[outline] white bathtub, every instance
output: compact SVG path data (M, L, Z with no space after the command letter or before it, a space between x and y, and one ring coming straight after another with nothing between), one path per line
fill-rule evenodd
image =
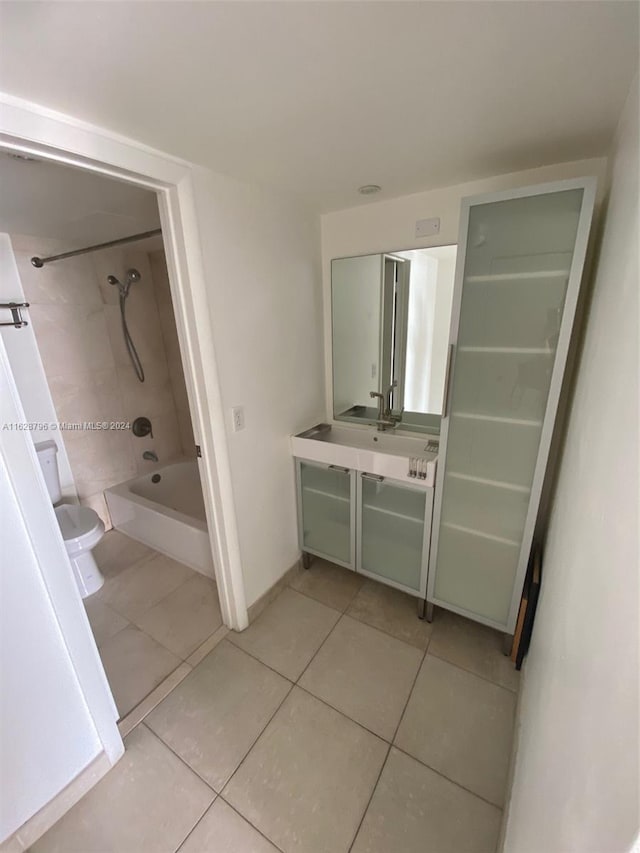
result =
M173 463L105 490L105 496L113 524L116 529L209 577L214 578L214 571L197 462L193 460ZM152 480L159 476L158 483Z

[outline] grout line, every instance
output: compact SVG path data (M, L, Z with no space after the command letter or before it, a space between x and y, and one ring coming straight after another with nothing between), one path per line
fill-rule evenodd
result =
M355 592L343 610L328 604L324 601L308 592L297 588L290 582L286 585L293 590L301 594L328 607L330 607L344 614L351 605L364 584L364 579L359 588ZM358 577L357 573L351 570L338 567L337 564L329 564L337 567ZM311 571L302 569L306 572Z
M361 818L359 822L352 840L348 848L349 853L350 853L357 838L379 783L381 777L388 760L392 748L392 744L389 744L386 754L366 805Z
M149 696L165 684L166 681L185 663L189 668L190 672L194 670L190 665L186 664L186 661L180 660L179 664L170 671L164 678L147 693L123 716L117 720L118 727L125 722L128 717L135 712L138 707L149 698ZM126 737L139 723L143 721L147 714L145 714L143 718L128 731ZM182 680L175 685L177 687L184 679L180 679ZM175 687L167 694L168 697ZM186 678L190 673L186 673L184 677ZM110 690L112 686L109 684ZM149 713L154 709L150 709ZM114 698L113 696L115 704L115 695ZM156 703L160 705L160 702Z
M397 636L386 631L378 627L365 622L346 612L342 615L355 622L379 633L386 637L396 641L413 650L421 654L421 663L424 658L431 639L430 634L427 640L427 644L424 649L406 641Z
M226 789L232 780L244 763L252 751L258 741L262 736L293 690L296 684L289 682L291 685L281 701L251 744L247 751L235 769L223 785L220 793L222 794Z
M301 595L315 602L338 612L343 615L346 611L329 604L324 601L312 595L305 591L295 588L290 584L284 587L296 593ZM350 603L346 606L350 606L351 601Z
M255 830L272 846L280 853L284 853L284 851L270 838L249 820L239 809L226 800L222 794L220 794L219 798Z
M408 706L411 699L419 676L428 652L430 641L430 637L428 643L416 672L416 674L414 678L401 714L400 715L398 722L391 740L391 744L393 745L397 736L400 727L405 715Z
M335 707L325 699L315 694L306 688L298 684L293 685L312 698L320 702L370 734L389 746L393 745L392 741L369 728L363 723L349 716L345 711Z
M373 625L363 619L352 613L345 611L344 615L355 620L388 636L400 641L413 648L416 649L424 654L430 642L432 631L427 638L427 646L423 648L400 638L396 635L378 626ZM416 615L415 619L419 619Z
M500 806L484 797L444 774L442 771L438 770L400 747L396 744L391 744L397 751L417 762L447 781L501 812L504 810L504 806Z
M477 678L504 690L510 694L516 696L519 694L519 688L514 690L489 678L474 671L449 660L434 652L428 651L426 652L431 656Z
M230 635L236 633L231 631L223 638L218 645L220 645L226 641L230 643L235 649L240 651L267 668L275 674L287 681L293 686L296 682L276 669L259 658L253 653L236 644L233 639L230 638ZM239 633L237 636L241 636Z
M178 853L182 849L188 838L192 835L196 828L202 821L208 813L220 795L216 793L213 801L207 807L203 813L179 844L173 853Z
M205 811L205 814L215 801L219 794L210 782L209 782L180 755L157 733L143 720L140 724L149 732L168 750L195 776L214 794L214 798ZM181 843L184 843L185 837Z
M300 681L318 654L343 618L344 614L341 612L338 618L316 650L313 654L305 667L294 683L298 686Z

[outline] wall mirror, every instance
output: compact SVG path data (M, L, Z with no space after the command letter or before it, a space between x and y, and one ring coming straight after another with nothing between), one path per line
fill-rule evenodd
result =
M390 417L385 420L398 421L398 428L438 434L442 412L457 245L438 247L335 259L331 265L332 307L333 401L335 419L360 423L378 423L383 408Z

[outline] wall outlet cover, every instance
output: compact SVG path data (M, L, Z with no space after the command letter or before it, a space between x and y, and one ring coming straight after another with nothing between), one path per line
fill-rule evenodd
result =
M237 406L232 408L231 412L232 416L232 421L233 431L236 432L244 429L245 425L244 409L243 406Z

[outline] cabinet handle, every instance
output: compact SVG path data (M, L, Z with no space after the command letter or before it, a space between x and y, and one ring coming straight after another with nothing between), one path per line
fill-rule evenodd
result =
M445 377L443 403L443 411L442 418L447 417L449 406L450 380L451 367L452 357L453 359L454 344L449 344L447 363Z
M347 474L350 472L350 469L345 467L334 465L332 464L328 466L329 469L341 472Z
M367 479L378 482L383 482L385 478L383 476L366 473L362 472L361 475L362 478Z

